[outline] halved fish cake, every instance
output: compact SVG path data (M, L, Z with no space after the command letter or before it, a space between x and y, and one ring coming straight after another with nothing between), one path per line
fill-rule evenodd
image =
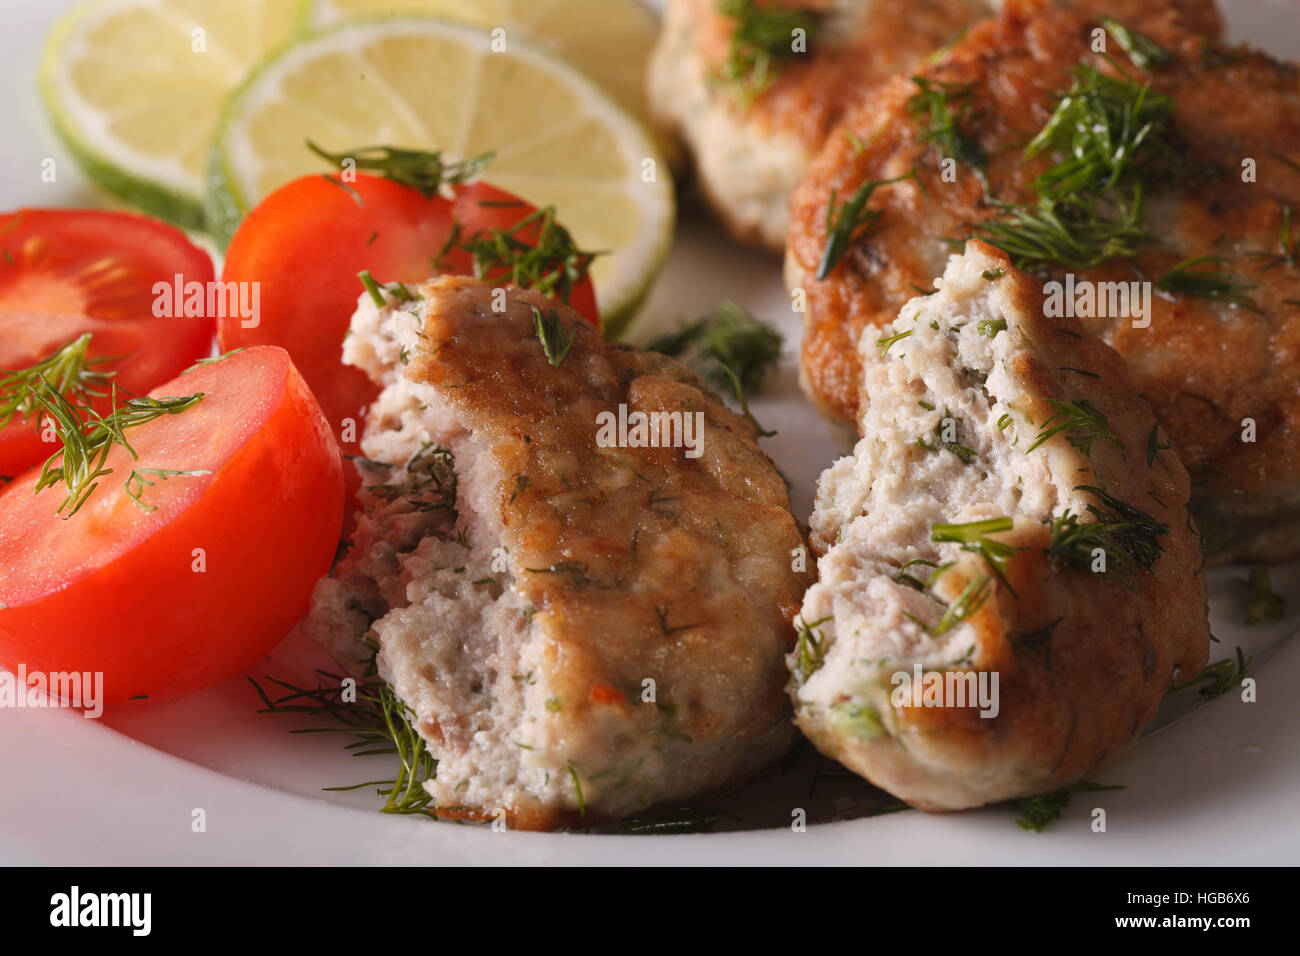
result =
M949 811L1061 789L1099 771L1129 749L1171 685L1192 679L1205 664L1210 639L1200 540L1187 511L1188 473L1168 449L1150 407L1135 394L1120 357L1072 319L1045 319L1041 284L1010 267L1005 254L973 241L965 255L952 257L935 293L910 301L894 323L861 336L861 441L822 475L811 525L820 578L802 601L800 643L789 659L796 723L821 751L916 807Z
M686 366L663 356L602 342L598 331L539 294L448 277L378 306L364 297L345 345L345 357L383 385L363 437L366 509L350 550L316 593L305 631L355 670L377 648L377 671L412 709L416 726L438 760L437 777L426 785L437 809L479 819L503 810L513 826L535 829L609 821L736 782L783 754L795 736L783 687L794 614L810 575L792 570L803 543L782 478L757 445L757 427L728 409Z

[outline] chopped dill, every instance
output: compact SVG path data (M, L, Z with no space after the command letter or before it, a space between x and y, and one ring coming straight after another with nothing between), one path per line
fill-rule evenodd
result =
M1249 587L1251 599L1247 609L1246 624L1253 626L1267 620L1281 620L1285 613L1285 599L1273 591L1267 566L1257 565L1252 568L1247 583Z
M1171 449L1173 446L1171 442L1161 443L1159 440L1159 432L1160 426L1157 421L1153 425L1148 437L1147 446L1147 461L1148 467L1152 467L1155 461L1162 451Z
M906 102L906 108L915 118L919 127L922 141L934 144L943 158L951 158L973 169L983 181L988 158L975 141L962 131L961 127L967 124L971 111L970 102L972 87L968 84L954 84L934 82L919 76L913 76L912 81L919 90Z
M804 684L823 665L825 652L824 639L816 629L821 625L832 619L828 616L809 623L799 622L799 627L795 655L794 673L799 685Z
M544 354L549 364L554 368L559 368L570 351L577 335L576 324L571 324L566 337L559 312L553 309L547 310L545 317L537 307L529 305L533 315L534 328L541 343Z
M1129 28L1113 18L1103 16L1099 22L1114 38L1135 65L1144 70L1148 70L1168 63L1172 57L1171 53L1145 36Z
M1123 786L1106 786L1094 782L1084 781L1051 793L1022 799L1013 802L1020 815L1016 822L1021 828L1032 832L1041 833L1049 825L1059 819L1074 793L1096 792L1123 789Z
M267 676L268 681L288 692L274 700L253 677L247 678L265 705L260 714L294 714L312 717L329 717L337 726L294 729L291 733L341 733L354 736L357 740L344 746L355 756L385 756L397 758L393 778L324 789L339 792L375 787L379 795L387 799L379 812L394 814L414 814L437 820L436 811L428 806L432 799L423 783L436 777L437 761L416 729L414 711L399 698L388 683L374 674L374 659L367 668L370 679L356 682L354 703L344 700L344 677L318 670L317 677L329 682L308 690Z
M1246 294L1258 287L1229 273L1196 267L1212 263L1228 261L1225 257L1203 256L1189 259L1177 265L1156 282L1156 288L1172 294L1180 294L1212 301L1229 303L1260 315L1265 314L1258 305Z
M1075 490L1087 491L1099 499L1100 505L1089 504L1086 508L1095 520L1086 523L1068 511L1051 522L1051 540L1047 553L1053 566L1091 569L1093 549L1101 549L1106 555L1107 565L1105 575L1114 578L1131 590L1136 590L1133 579L1139 571L1149 571L1164 551L1159 539L1169 532L1169 527L1151 516L1093 486L1078 486Z
M882 357L888 352L892 345L911 336L914 330L909 329L890 336L877 339L876 345L880 348L880 353Z
M851 197L837 207L838 191L832 190L827 210L826 225L827 239L816 275L817 280L825 280L840 263L852 245L868 234L882 214L881 210L868 208L867 204L877 188L915 177L915 169L903 175L883 181L869 180L862 183Z
M1076 402L1048 401L1055 412L1043 425L1036 439L1026 450L1026 454L1031 453L1054 436L1064 432L1070 444L1090 457L1093 444L1098 440L1112 444L1123 451L1127 447L1111 430L1106 416L1084 398Z
M89 408L78 409L64 396L43 382L30 392L47 415L62 445L43 464L34 488L36 494L53 485L63 484L67 494L55 512L68 518L76 514L98 486L98 480L114 472L105 466L113 447L123 447L134 461L139 457L126 435L128 430L153 421L163 416L180 414L198 404L204 397L203 393L177 397L136 397L117 407L116 387L111 388L111 400L114 410L106 415ZM145 486L153 483L142 478L139 471L133 471L127 480L127 492L138 505L148 510L138 496ZM156 474L158 470L145 469Z
M822 26L823 16L811 11L762 4L753 0L720 0L719 13L736 21L730 39L727 59L721 67L721 78L734 86L742 102L747 105L767 88L773 78L774 64L797 57L794 42L796 30L801 30L808 41L812 41Z
M783 337L773 326L759 320L742 307L731 301L725 301L713 311L649 343L645 348L685 361L715 387L721 389L738 384L737 398L746 393L756 393L782 353Z
M357 170L376 173L387 179L418 190L427 200L438 194L444 185L462 183L475 178L496 156L491 152L457 163L446 163L439 151L422 151L383 146L370 146L338 153L330 153L308 139L305 145L318 156L336 166L341 166L350 159Z
M88 349L92 336L87 332L27 368L0 371L0 429L16 418L26 422L42 409L37 393L38 388L46 387L67 399L71 405L79 407L89 406L94 399L105 397L114 376L114 372L97 370L96 366L112 361L111 358L89 358Z

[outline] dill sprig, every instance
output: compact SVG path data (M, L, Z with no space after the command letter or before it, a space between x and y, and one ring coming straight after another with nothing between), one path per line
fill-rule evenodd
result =
M1026 454L1034 451L1054 436L1064 432L1070 444L1090 457L1093 444L1099 440L1112 444L1123 451L1127 447L1112 431L1105 415L1084 398L1076 402L1048 401L1055 412L1043 425L1036 439L1026 450Z
M960 128L968 121L971 111L970 101L972 85L934 82L920 76L913 76L912 81L919 89L905 104L918 123L922 140L934 144L944 158L952 158L973 169L983 180L988 160L986 153Z
M576 325L570 325L566 336L563 322L557 310L549 308L545 315L537 307L529 305L533 315L533 324L547 361L554 368L559 368L573 346L577 333Z
M1048 152L1059 158L1036 178L1037 203L994 202L1002 217L976 226L975 234L1008 253L1021 269L1057 264L1081 271L1115 258L1130 258L1150 236L1142 221L1142 178L1177 164L1177 156L1166 135L1176 106L1174 100L1130 79L1107 76L1091 65L1077 67L1071 87L1061 97L1048 121L1026 148L1026 159Z
M822 16L813 11L760 4L754 0L721 0L718 6L719 13L736 21L731 35L727 58L720 70L721 78L734 86L743 104L747 105L765 90L772 80L774 62L795 58L794 35L796 30L802 30L810 43L823 24Z
M133 398L117 408L116 387L111 388L113 411L105 416L91 408L78 409L64 396L44 383L30 391L48 416L62 445L43 465L34 488L35 494L59 483L65 487L67 494L55 512L70 519L83 506L98 486L98 480L114 472L105 466L113 447L123 447L134 461L140 458L126 435L127 430L155 420L163 416L182 413L200 402L204 396L200 392L188 396L159 398L145 397ZM138 505L149 510L138 497L145 486L154 484L143 479L140 471L133 471L127 480L127 492ZM203 474L207 472L171 472L159 475L159 470L145 468L144 472L165 478L170 475Z
M460 162L446 163L440 151L423 151L376 145L332 154L308 139L305 144L316 155L336 166L341 166L347 160L354 162L357 170L376 173L387 179L417 190L428 200L438 193L444 185L463 183L476 177L495 159L495 153L490 152Z
M1300 237L1292 238L1292 206L1286 205L1281 209L1278 237L1278 252L1250 252L1246 255L1267 260L1261 271L1267 271L1281 265L1286 265L1295 269L1300 258Z
M86 333L62 346L45 358L26 368L0 371L0 430L16 418L26 422L43 409L35 392L43 386L66 398L74 406L89 406L93 400L108 395L104 388L111 385L115 372L96 370L97 366L114 360L108 357L88 358L88 349L92 336Z
M1285 599L1273 591L1267 566L1257 565L1252 568L1247 583L1250 590L1250 602L1247 609L1246 624L1253 626L1267 620L1281 620L1285 613Z
M931 633L941 635L964 621L978 610L988 598L992 579L991 575L979 575L968 582L956 599L949 605Z
M773 326L759 320L746 310L732 301L725 301L713 311L649 343L645 349L683 360L719 390L738 382L744 392L753 393L759 390L768 372L780 358L784 338ZM737 399L743 392L737 390Z
M867 204L877 188L915 177L915 169L901 176L881 181L871 180L865 181L857 188L852 196L837 207L838 191L833 189L828 203L826 224L827 238L816 276L818 280L825 280L837 266L853 245L867 234L883 214L881 210L868 208Z
M1226 693L1247 677L1251 659L1244 656L1242 648L1238 646L1235 652L1235 659L1225 659L1206 666L1200 673L1185 685L1175 689L1179 690L1200 684L1206 685L1199 688L1198 694L1209 699L1214 699Z
M1090 569L1094 550L1099 548L1105 553L1107 562L1105 576L1114 578L1131 590L1136 590L1132 580L1139 571L1149 571L1164 551L1159 539L1169 532L1169 527L1151 516L1095 487L1083 485L1074 489L1088 492L1099 500L1100 505L1088 504L1087 510L1095 520L1087 523L1069 511L1051 522L1051 538L1047 553L1053 566Z
M1114 38L1135 65L1144 70L1148 70L1168 63L1172 57L1171 53L1148 38L1110 17L1102 17L1099 22Z
M1041 198L1037 204L1008 203L994 199L991 204L1002 212L1003 217L977 224L975 235L1010 255L1016 268L1031 269L1056 263L1081 272L1113 259L1132 257L1149 236L1142 223L1141 187L1134 186L1127 201L1111 197L1104 201L1086 192L1060 199Z
M1103 74L1094 66L1077 66L1073 85L1059 100L1049 120L1025 149L1026 159L1050 151L1062 158L1038 176L1034 184L1040 196L1055 198L1090 191L1110 190L1129 174L1150 171L1160 163L1170 161L1174 154L1164 134L1177 105L1172 98L1152 90L1148 82L1143 84Z
M518 287L532 289L568 304L575 289L587 278L591 265L604 252L587 252L579 249L571 234L557 221L555 207L547 206L536 210L509 227L482 230L469 236L463 236L458 228L454 228L442 250L432 263L436 269L443 269L442 260L450 251L459 250L472 255L474 278L499 284L508 282Z
M386 800L379 812L398 814L418 814L437 820L436 812L428 807L432 798L422 784L436 777L437 761L416 728L414 711L396 695L389 683L378 677L356 683L354 703L344 701L343 676L317 670L318 677L330 682L308 690L268 676L268 681L288 692L283 696L272 699L253 677L248 678L265 705L258 713L300 715L331 718L338 726L295 729L290 733L342 733L355 736L357 740L344 746L354 756L397 756L394 778L323 789L338 792L374 787Z
M798 635L795 654L794 674L799 685L803 685L823 664L826 650L824 637L816 630L819 626L832 619L828 616L809 623L798 620Z
M1106 791L1124 789L1117 785L1107 786L1092 782L1085 781L1051 793L1022 799L1014 801L1014 805L1020 814L1016 823L1023 829L1035 832L1041 832L1050 824L1059 819L1074 793Z
M1003 516L974 522L951 524L936 524L931 526L931 541L938 543L959 543L962 550L979 555L1004 585L1015 595L1005 576L1006 567L1011 558L1021 549L1006 543L989 538L988 535L1011 531L1015 525L1010 517Z
M1197 267L1213 263L1230 261L1224 257L1214 256L1203 256L1186 260L1176 266L1157 281L1156 288L1172 294L1180 294L1212 301L1227 302L1261 315L1266 314L1246 293L1256 289L1256 285L1241 279L1231 273Z

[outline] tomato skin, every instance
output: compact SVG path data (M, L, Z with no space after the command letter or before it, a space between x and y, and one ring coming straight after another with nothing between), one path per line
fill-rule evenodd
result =
M0 369L19 369L33 365L85 332L93 334L88 354L92 357L127 356L127 360L100 366L116 370L120 400L141 393L173 377L210 352L216 323L210 316L157 318L153 313L155 283L173 284L176 274L185 282L209 283L215 277L211 260L176 228L128 213L33 208L0 215ZM42 441L34 421L14 420L0 430L0 475L13 476L44 461L58 446ZM95 404L100 411L107 411L111 402L106 397Z
M310 391L282 349L253 349L223 360L264 363L277 386L264 422L229 458L185 508L129 545L115 560L88 570L69 553L59 555L67 570L58 585L27 586L0 581L0 600L13 605L0 611L0 663L12 670L21 662L31 671L103 671L104 699L111 704L142 695L159 700L189 693L239 675L279 643L305 611L316 580L329 570L337 545L343 514L342 464L338 448ZM52 514L60 499L57 488L32 496L35 473L28 473L0 496L0 521L63 521ZM194 388L193 372L155 390L156 395L189 394ZM100 548L123 529L91 523L84 531ZM0 541L0 563L20 562L22 541ZM121 493L114 476L104 479L96 495ZM68 519L70 528L86 514L85 510ZM181 415L200 414L203 402ZM84 546L92 556L98 547L92 540ZM25 559L37 563L47 558L32 554Z
M261 289L261 324L245 329L237 319L221 320L218 331L222 351L248 345L277 345L288 350L317 397L345 454L359 456L365 409L378 397L379 389L361 370L342 364L342 344L363 288L356 274L367 269L379 283L420 283L436 273L432 263L443 250L456 221L465 237L484 230L512 227L535 208L483 182L457 186L453 202L438 196L426 200L416 189L377 177L357 173L354 182L342 183L338 177L307 176L286 184L264 199L241 223L226 252L222 281L258 281ZM599 325L594 289L589 279L574 290L570 303L594 324ZM445 256L444 270L472 275L472 257L459 250ZM361 480L347 468L350 496Z

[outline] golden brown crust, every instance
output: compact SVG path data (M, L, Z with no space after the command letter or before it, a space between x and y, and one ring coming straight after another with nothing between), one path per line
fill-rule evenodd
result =
M576 740L608 733L615 753L623 739L623 760L658 741L666 774L685 774L685 766L713 755L700 777L715 786L779 755L791 738L783 656L793 641L792 621L811 575L792 570L792 551L807 546L792 514L783 480L757 444L757 427L727 408L688 367L665 356L602 342L599 333L574 313L532 292L511 290L504 312L493 311L494 289L471 280L445 277L422 287L429 317L406 377L435 387L475 442L485 446L498 480L489 505L498 509L515 593L537 611L531 622L542 640L538 676L564 708L546 717L551 738ZM681 447L605 447L599 437L602 412L618 416L620 404L627 412L699 414L703 423L698 459ZM534 310L559 322L558 339L574 335L572 347L556 368L547 359L534 326ZM578 822L556 814L563 808L509 807L516 825L532 828ZM588 782L587 826L602 818L598 784ZM656 704L642 703L648 676L656 681Z
M1264 314L1202 298L1154 296L1150 328L1133 328L1127 319L1090 320L1089 326L1125 357L1141 394L1151 402L1198 482L1208 534L1219 553L1280 557L1278 546L1237 541L1300 506L1300 269L1276 261L1284 209L1300 209L1300 170L1282 159L1300 159L1300 75L1294 67L1254 53L1219 64L1205 58L1216 49L1194 30L1213 24L1200 5L1099 2L1087 7L1106 9L1174 54L1174 60L1149 76L1153 87L1178 101L1173 124L1184 155L1206 175L1192 183L1153 183L1144 196L1153 240L1141 248L1132 264L1119 260L1076 274L1077 279L1101 282L1159 278L1183 260L1199 256L1227 256L1226 269L1257 287L1249 295ZM833 135L793 197L787 273L790 283L807 288L809 305L802 363L805 386L826 415L851 419L857 406L855 345L861 328L891 320L899 306L940 272L948 238L968 236L972 224L996 217L975 176L964 170L955 184L940 181L934 149L922 142L905 106L916 87L902 76L861 104L844 125L866 148L860 149L845 135ZM1033 202L1033 180L1049 162L1044 156L1024 163L1022 145L1043 126L1078 62L1114 69L1088 48L1095 19L1089 12L1018 0L995 19L979 24L939 62L921 73L933 81L970 86L974 136L988 157L992 194L1004 202ZM826 238L826 209L832 189L844 197L866 179L886 179L916 167L919 180L881 188L871 202L884 215L825 282L813 278ZM1241 165L1247 157L1257 163L1257 182L1242 182ZM1242 443L1243 420L1256 421L1257 441Z

